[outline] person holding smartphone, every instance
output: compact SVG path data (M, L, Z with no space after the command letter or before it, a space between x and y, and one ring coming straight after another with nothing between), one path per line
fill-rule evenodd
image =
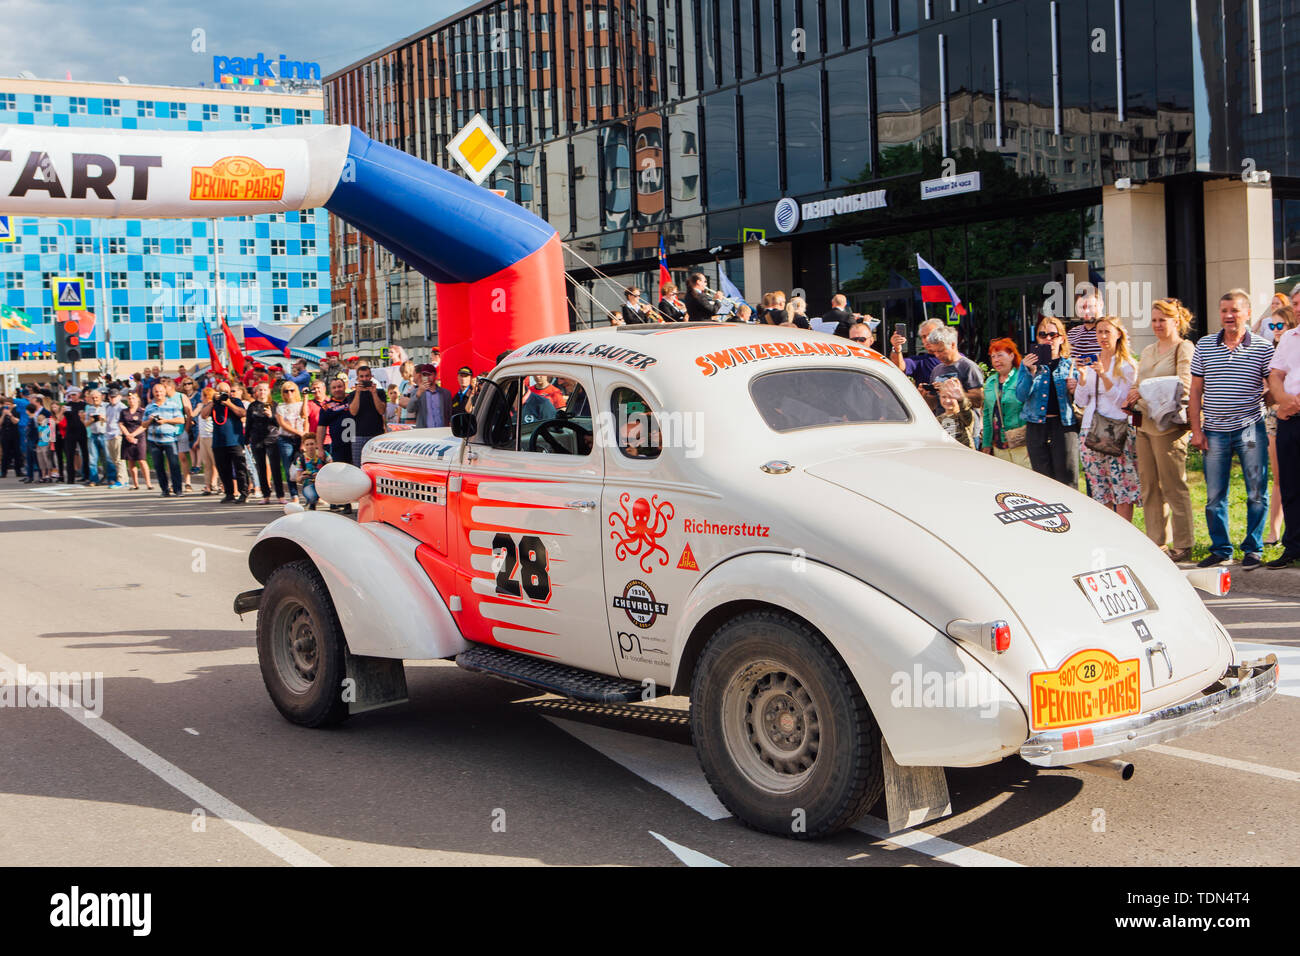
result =
M1075 420L1073 397L1079 382L1078 372L1070 356L1070 347L1063 322L1057 317L1046 315L1040 317L1036 330L1036 345L1034 351L1024 357L1022 364L1024 372L1016 386L1016 394L1022 405L1022 416L1026 424L1026 443L1032 469L1077 489L1080 457L1078 432L1073 430Z
M347 399L347 407L355 422L355 434L351 450L352 463L360 468L362 452L366 443L372 438L384 433L387 404L386 391L375 382L372 371L368 365L362 364L357 367L357 386Z
M81 422L87 433L91 474L94 481L102 486L110 484L106 435L107 425L107 411L100 392L93 388L87 390L85 404L80 413Z

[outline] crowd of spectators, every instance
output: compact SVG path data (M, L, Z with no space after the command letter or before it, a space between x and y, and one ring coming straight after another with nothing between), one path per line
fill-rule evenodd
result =
M1009 338L996 338L988 346L988 374L960 350L957 330L936 318L919 326L921 353L909 354L908 338L897 329L888 341L888 357L913 382L945 431L959 443L1078 488L1081 473L1087 493L1128 521L1142 504L1146 534L1176 562L1191 559L1195 522L1186 472L1189 447L1202 452L1210 553L1199 566L1223 564L1234 556L1228 517L1233 458L1240 463L1247 510L1242 566L1261 567L1264 546L1282 544L1283 554L1267 565L1281 569L1300 562L1300 289L1290 296L1277 295L1265 314L1251 322L1249 294L1238 288L1225 293L1218 304L1221 330L1192 342L1187 337L1194 316L1175 298L1153 303L1149 324L1156 340L1134 357L1128 327L1090 290L1076 298L1072 328L1056 315L1040 314L1027 355ZM75 387L30 385L0 402L0 478L12 471L24 482L73 482L150 491L156 478L162 497L222 494L221 502L299 503L316 508L315 475L330 460L359 464L365 442L389 430L449 426L453 414L470 409L479 383L471 368L458 368L455 393L439 384L437 349L428 365L406 361L379 380L368 365L330 353L314 375L300 358L290 370L256 369L241 380L147 370L124 381ZM657 308L641 301L641 289L628 286L622 308L609 316L612 325L689 320L736 321L831 331L866 347L875 347L877 319L849 311L845 295L835 295L822 319L810 319L803 297L767 292L756 312L707 288L704 274L693 273L683 296L666 283ZM531 398L546 405L548 382L542 381Z
M14 397L0 397L0 478L12 473L23 483L76 483L137 491L157 489L160 497L217 496L222 503L300 504L314 510L319 499L314 486L316 473L330 460L359 464L362 447L371 437L394 429L448 426L452 414L468 408L478 383L470 367L459 368L455 394L437 383L439 356L436 349L429 364L405 363L382 374L391 384L382 384L368 365L355 359L345 364L332 352L314 373L301 358L286 371L278 367L248 367L244 376L193 375L182 365L170 376L159 366L114 382L91 381L79 386L45 382L21 386ZM349 511L349 506L331 506L331 510Z

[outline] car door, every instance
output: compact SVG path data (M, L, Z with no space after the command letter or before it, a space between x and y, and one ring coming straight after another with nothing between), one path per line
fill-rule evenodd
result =
M593 386L590 367L530 365L498 377L479 398L477 434L466 445L458 501L460 627L467 638L602 673L615 673L613 648L605 615L599 503L603 473L603 460L593 447L589 397Z
M676 621L700 573L700 567L683 532L682 515L701 512L700 502L716 500L684 478L672 428L664 428L667 414L648 387L623 370L596 370L598 434L605 461L603 548L607 594L605 610L617 655L618 671L621 677L641 681L652 680L661 687L669 681Z

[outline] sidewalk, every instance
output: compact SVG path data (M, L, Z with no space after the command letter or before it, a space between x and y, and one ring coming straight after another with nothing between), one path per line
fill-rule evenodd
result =
M1221 566L1231 570L1231 595L1240 593L1300 596L1300 566L1276 570L1262 567L1249 571L1244 570L1238 562L1234 561ZM1187 562L1178 566L1187 570L1196 568L1195 563ZM1300 630L1300 621L1296 626Z

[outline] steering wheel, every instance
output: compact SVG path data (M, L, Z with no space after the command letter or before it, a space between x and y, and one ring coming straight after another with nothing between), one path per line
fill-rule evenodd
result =
M529 443L529 451L547 453L571 454L570 450L558 441L552 431L568 429L574 432L578 443L577 447L581 448L582 439L591 435L591 431L574 421L566 418L555 418L541 422L530 436ZM539 447L540 443L546 447Z

